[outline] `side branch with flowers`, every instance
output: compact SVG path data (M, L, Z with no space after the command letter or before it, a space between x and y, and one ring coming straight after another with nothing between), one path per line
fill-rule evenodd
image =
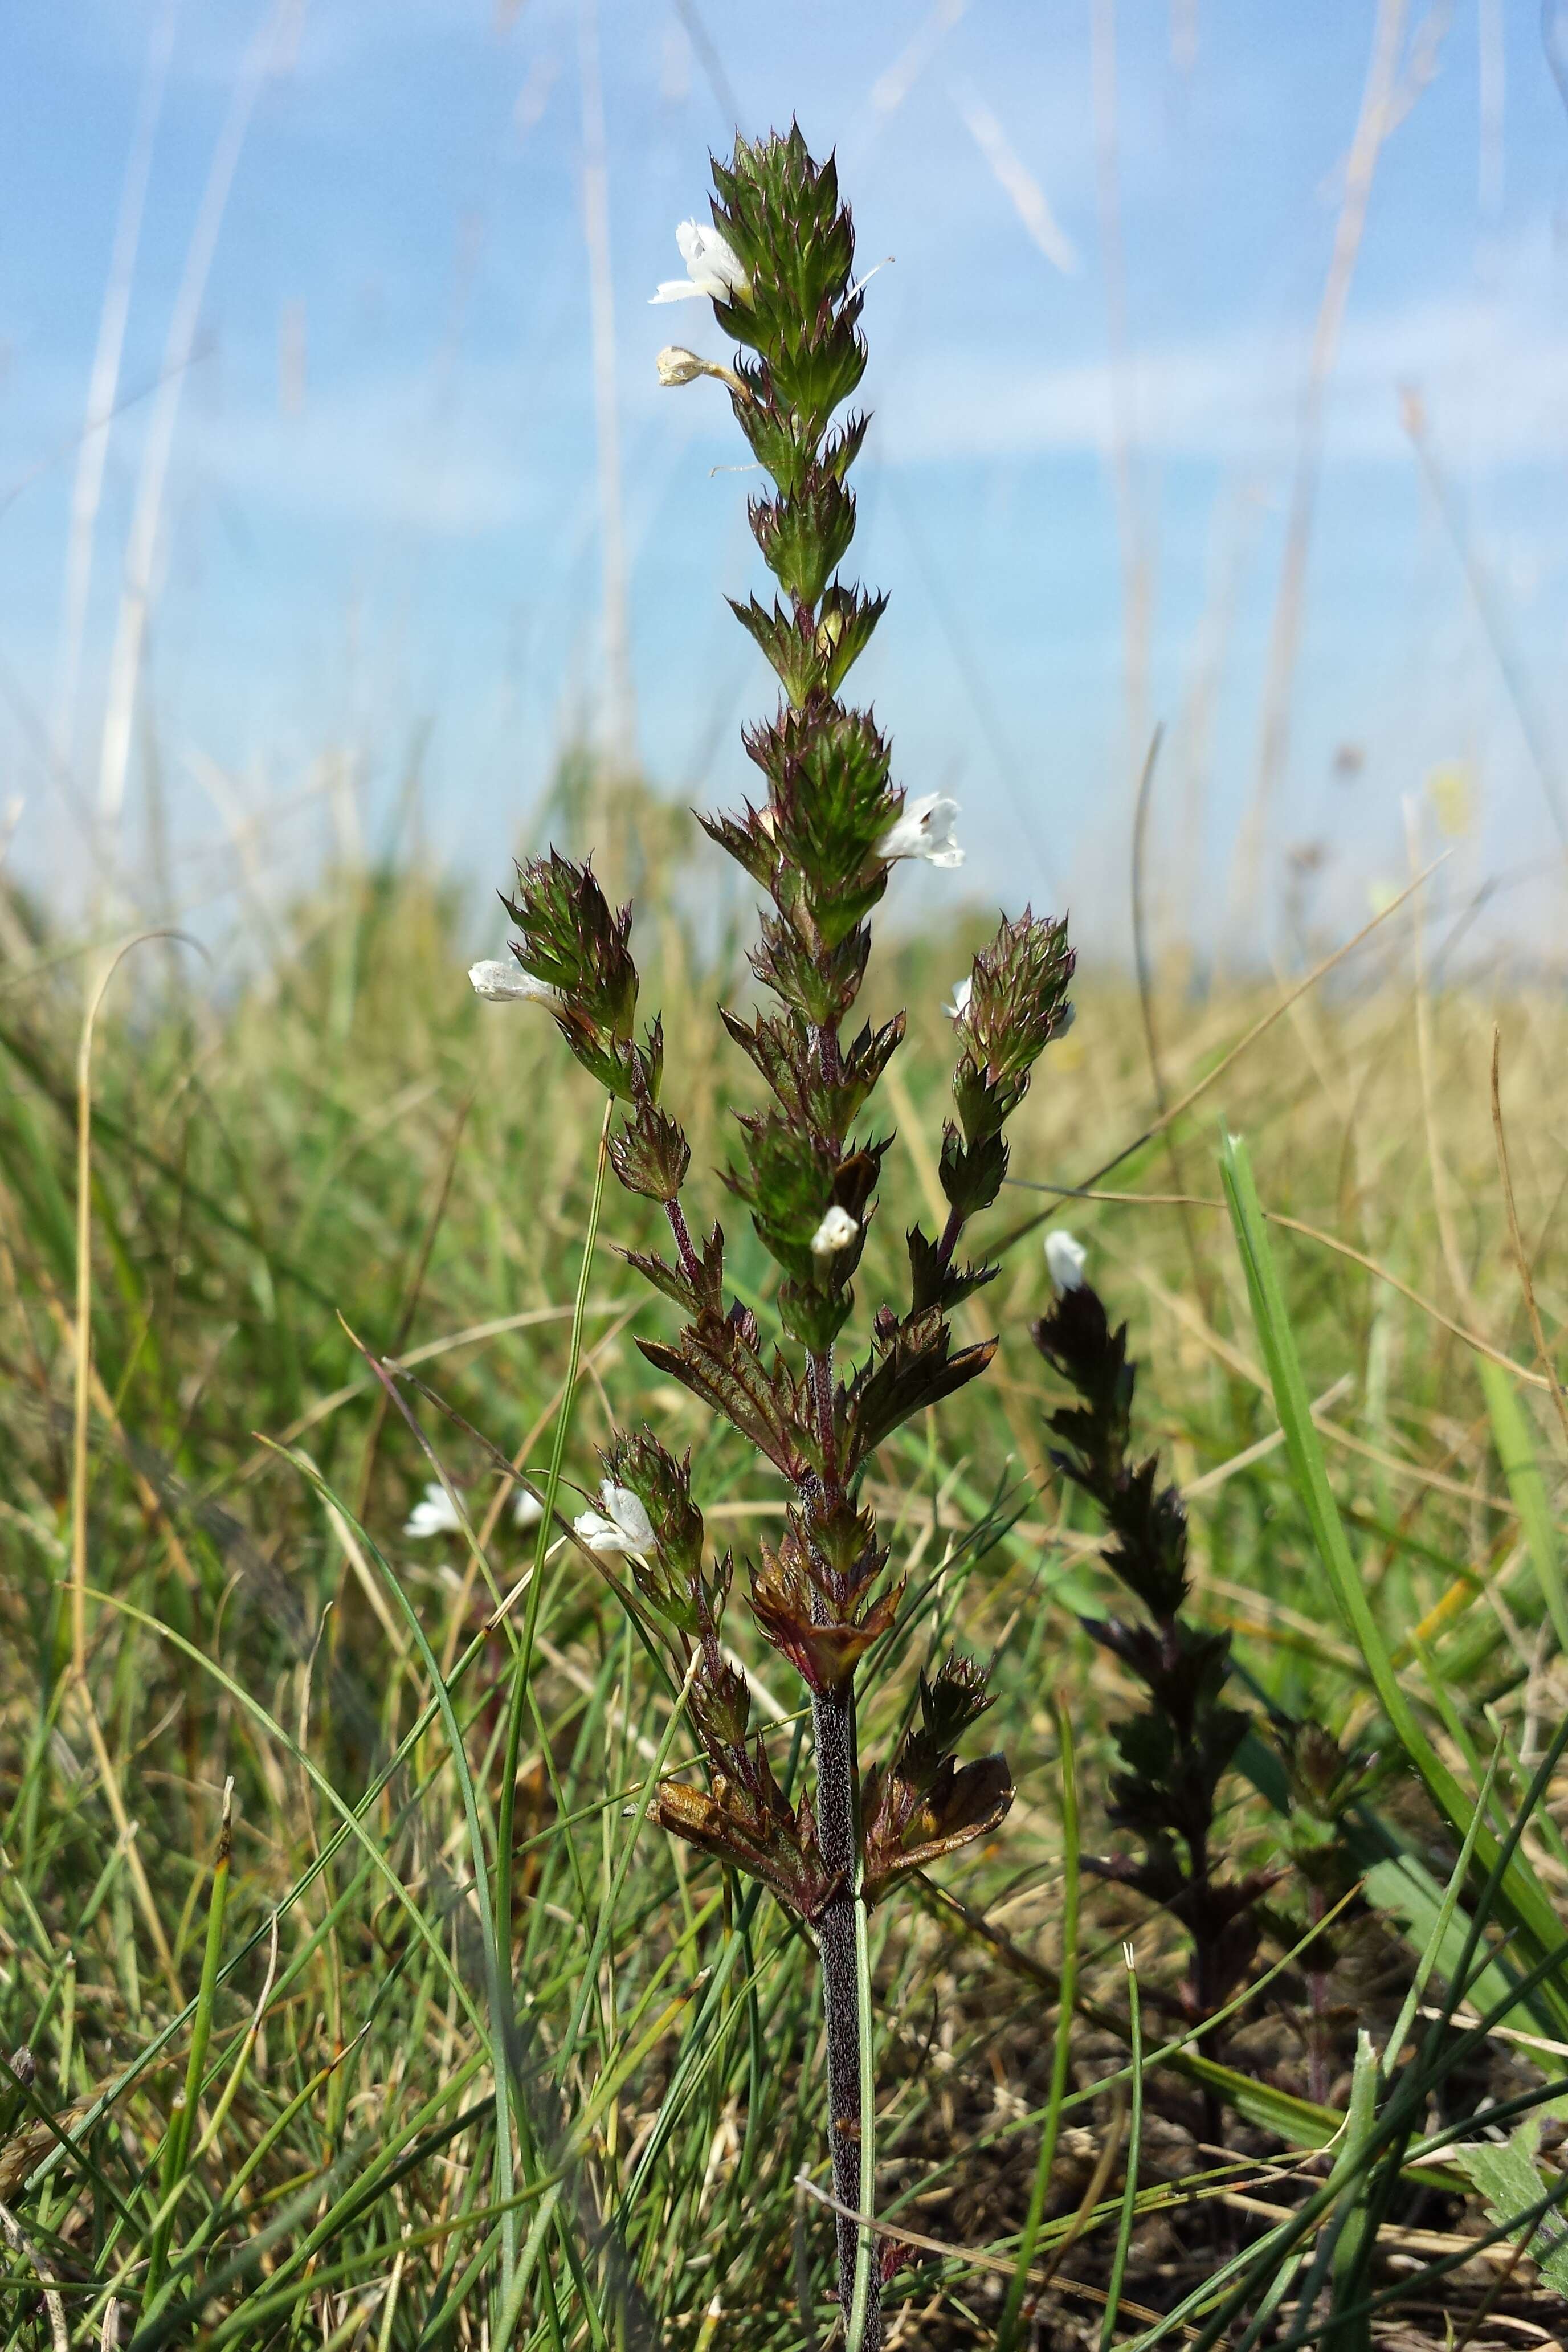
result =
M751 1725L747 1686L720 1645L735 1563L709 1555L689 1469L647 1432L617 1434L605 1450L598 1505L576 1523L590 1549L624 1557L674 1652L708 1759L707 1786L666 1781L654 1809L664 1828L766 1884L816 1935L825 1992L832 2170L838 2204L858 2209L862 2193L856 1905L879 1900L897 1878L995 1827L1013 1800L1002 1757L957 1763L957 1746L990 1701L980 1668L951 1654L921 1676L918 1721L891 1758L860 1774L857 1682L897 1618L902 1593L861 1485L874 1454L901 1425L985 1370L996 1343L954 1348L948 1315L996 1271L957 1259L966 1225L996 1201L1008 1162L1004 1130L1047 1044L1068 1024L1073 958L1061 920L1005 919L950 1007L960 1055L939 1164L949 1213L939 1234L908 1232L908 1297L876 1307L863 1359L838 1362L889 1137L861 1124L905 1024L849 1025L870 953L870 918L900 859L959 866L954 803L939 794L906 798L872 715L840 699L841 684L881 618L885 601L841 580L856 522L848 478L868 428L862 413L835 421L867 364L851 226L832 161L818 166L795 127L715 163L711 227L688 221L677 233L688 274L653 299L703 299L739 349L731 366L667 348L657 362L665 383L717 379L773 491L751 500L748 520L778 593L731 607L780 677L780 707L742 738L764 786L738 814L700 820L768 898L751 966L770 1003L721 1016L773 1098L739 1119L738 1158L721 1173L778 1267L774 1331L726 1291L722 1228L693 1234L683 1203L690 1151L679 1120L664 1105L663 1034L657 1019L639 1034L630 907L612 910L591 868L551 853L519 868L510 963L476 964L470 978L480 995L544 1002L577 1059L623 1108L609 1155L621 1184L663 1206L673 1253L626 1255L686 1319L674 1339L638 1341L647 1360L725 1419L792 1489L783 1535L746 1564L753 1622L807 1685L814 1725L815 1796L789 1802ZM858 2315L866 2352L881 2342L879 2266L861 2262ZM838 2221L838 2282L847 2317L856 2295L858 2229Z

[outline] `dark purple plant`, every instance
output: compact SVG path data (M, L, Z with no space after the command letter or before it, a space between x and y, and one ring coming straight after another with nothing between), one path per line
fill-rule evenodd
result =
M1122 1769L1111 1778L1109 1818L1136 1841L1139 1851L1086 1862L1085 1868L1134 1890L1169 1912L1189 1937L1192 1968L1179 1992L1182 2010L1194 2023L1211 2017L1242 1984L1261 1939L1258 1901L1271 1881L1266 1873L1227 1877L1217 1868L1212 1844L1219 1788L1249 1727L1249 1717L1226 1703L1231 1657L1229 1634L1198 1626L1182 1613L1188 1596L1186 1513L1176 1486L1158 1485L1158 1457L1136 1458L1130 1454L1136 1368L1127 1356L1125 1324L1112 1330L1103 1302L1083 1276L1083 1254L1066 1234L1056 1233L1047 1248L1057 1295L1050 1311L1032 1329L1045 1360L1076 1391L1079 1402L1047 1415L1058 1468L1094 1501L1111 1530L1103 1562L1141 1608L1138 1616L1084 1620L1089 1634L1125 1664L1148 1693L1148 1706L1111 1727Z

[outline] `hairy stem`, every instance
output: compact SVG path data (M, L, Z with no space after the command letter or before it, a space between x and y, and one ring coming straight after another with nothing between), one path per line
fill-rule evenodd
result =
M822 1454L822 1485L824 1507L830 1510L840 1498L842 1488L837 1471L833 1405L834 1372L833 1350L813 1351L808 1360L808 1377L816 1410L817 1436Z
M861 2210L861 2093L856 1932L859 1855L858 1780L854 1693L849 1690L820 1694L812 1702L817 1769L816 1821L822 1860L840 1886L817 1922L827 2046L830 2141L835 2197L840 2206ZM835 2218L840 2305L847 2326L854 2297L858 2229L842 2212ZM859 2352L878 2352L882 2340L879 2269L873 2254Z
M678 1199L665 1202L667 1215L676 1244L682 1268L689 1281L695 1282L700 1271L700 1262L693 1245L684 1213Z

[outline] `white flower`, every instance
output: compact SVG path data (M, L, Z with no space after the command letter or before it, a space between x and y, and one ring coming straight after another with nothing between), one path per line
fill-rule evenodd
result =
M926 794L907 804L900 817L883 835L877 845L877 856L887 861L917 857L942 868L955 868L964 864L964 853L953 838L952 827L959 805L946 794Z
M478 995L489 1002L555 1002L555 992L514 963L492 960L485 960L475 963L468 971L470 984Z
M689 383L707 372L707 364L687 348L677 346L667 346L656 355L656 367L659 383L668 387L679 386Z
M656 368L660 384L667 387L685 385L701 377L710 377L725 384L734 398L745 405L752 404L754 397L750 387L734 370L724 364L705 360L682 346L667 346L656 355Z
M519 1487L513 1507L512 1515L514 1526L521 1531L538 1525L543 1515L543 1506L538 1497L526 1487Z
M589 1549L598 1554L645 1558L656 1543L652 1525L642 1501L633 1491L606 1478L600 1488L604 1512L586 1511L574 1519L574 1530Z
M446 1489L438 1481L426 1486L422 1500L416 1505L403 1529L405 1537L417 1540L459 1531L461 1523L456 1507Z
M1087 1251L1067 1230L1057 1229L1047 1233L1044 1248L1048 1275L1057 1290L1063 1293L1083 1286Z
M679 224L676 233L678 245L687 268L687 279L661 282L650 301L658 304L703 297L727 302L750 291L750 282L741 260L716 229L689 219Z
M860 1230L858 1221L843 1207L836 1205L828 1209L813 1237L811 1244L813 1255L826 1260L850 1244Z
M955 1021L963 1019L967 1013L973 994L973 976L966 975L954 984L952 1002L944 1005L942 1009L947 1017Z

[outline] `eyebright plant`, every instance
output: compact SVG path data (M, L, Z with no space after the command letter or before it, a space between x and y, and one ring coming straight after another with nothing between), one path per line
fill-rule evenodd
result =
M1157 1459L1128 1460L1136 1366L1127 1360L1125 1326L1112 1331L1103 1303L1085 1277L1089 1254L1069 1232L1053 1228L1044 1245L1056 1303L1032 1331L1041 1353L1082 1401L1048 1415L1057 1466L1100 1507L1113 1535L1101 1558L1146 1613L1143 1622L1083 1620L1089 1636L1121 1658L1144 1685L1150 1705L1112 1729L1123 1769L1111 1780L1109 1820L1141 1841L1142 1854L1085 1859L1089 1872L1130 1887L1169 1912L1189 1938L1193 1963L1176 1995L1185 2022L1200 2023L1226 2005L1242 1986L1266 1934L1287 1954L1302 1947L1310 2096L1326 2103L1332 2088L1335 2027L1347 2021L1331 2004L1331 1979L1347 1943L1373 1916L1356 1890L1368 1861L1349 1819L1389 1774L1378 1755L1342 1748L1323 1727L1274 1712L1265 1720L1229 1705L1230 1637L1187 1620L1185 1510L1175 1486L1156 1487ZM1276 1863L1232 1876L1217 1869L1213 1842L1221 1785L1248 1732L1266 1733L1281 1766L1284 1815L1275 1831ZM1288 1877L1305 1892L1305 1918L1278 1902L1273 1890Z
M1086 1632L1128 1667L1148 1692L1148 1706L1111 1728L1122 1767L1110 1782L1110 1821L1136 1838L1142 1852L1085 1861L1089 1872L1132 1888L1170 1913L1190 1939L1193 1964L1177 1994L1183 2013L1194 2024L1213 2016L1244 1981L1261 1938L1258 1902L1272 1881L1268 1873L1226 1877L1216 1869L1212 1846L1219 1788L1251 1723L1248 1716L1226 1704L1230 1635L1196 1625L1182 1613L1188 1596L1186 1513L1175 1486L1157 1486L1158 1459L1130 1454L1136 1368L1127 1356L1125 1324L1112 1330L1104 1304L1086 1277L1087 1254L1069 1234L1057 1230L1046 1241L1046 1257L1056 1295L1051 1309L1032 1329L1044 1360L1076 1391L1079 1402L1049 1413L1053 1459L1064 1475L1094 1501L1111 1530L1102 1561L1142 1609L1142 1617L1084 1621Z
M748 520L777 590L731 607L780 678L778 709L742 737L762 782L739 813L700 820L767 898L751 962L763 1001L721 1017L772 1098L737 1119L737 1155L721 1173L778 1267L773 1330L726 1291L724 1232L694 1238L683 1202L690 1153L679 1119L668 1108L659 1022L640 1030L629 906L612 910L591 867L551 853L519 868L510 966L476 965L479 994L542 1000L576 1058L621 1106L608 1156L622 1185L664 1208L674 1255L626 1254L685 1320L675 1339L639 1340L647 1360L725 1420L791 1490L783 1533L744 1564L755 1627L801 1676L811 1697L815 1792L791 1802L751 1726L748 1684L721 1640L736 1564L709 1552L689 1470L648 1432L617 1433L604 1452L598 1504L576 1523L585 1546L622 1556L684 1679L707 1760L706 1785L665 1781L654 1810L664 1828L768 1886L816 1937L824 1983L833 2180L841 2206L863 2206L860 2000L868 2000L860 1914L900 1877L994 1828L1010 1808L1013 1782L1001 1756L958 1763L958 1745L990 1702L983 1672L956 1654L932 1661L920 1680L916 1719L889 1759L859 1769L857 1687L897 1618L902 1591L863 1488L872 1457L900 1426L984 1371L996 1343L954 1347L948 1315L996 1271L957 1260L964 1227L996 1201L1008 1162L1004 1130L1047 1042L1068 1024L1073 959L1063 921L1005 919L954 995L956 1117L945 1125L939 1165L949 1212L941 1233L908 1232L908 1291L870 1316L868 1351L839 1360L889 1137L865 1124L873 1094L905 1032L902 1013L876 1029L852 1022L870 950L870 919L900 859L959 866L952 801L904 793L872 713L841 699L842 683L881 618L885 602L842 579L857 517L849 477L868 429L863 413L834 419L859 385L867 362L851 224L831 160L818 166L795 127L713 163L712 227L686 222L677 234L689 278L660 287L655 301L705 298L738 350L730 367L671 347L657 362L665 383L718 379L771 491L751 500ZM837 2222L838 2294L864 2352L880 2344L880 2266L858 2253L856 2225Z

